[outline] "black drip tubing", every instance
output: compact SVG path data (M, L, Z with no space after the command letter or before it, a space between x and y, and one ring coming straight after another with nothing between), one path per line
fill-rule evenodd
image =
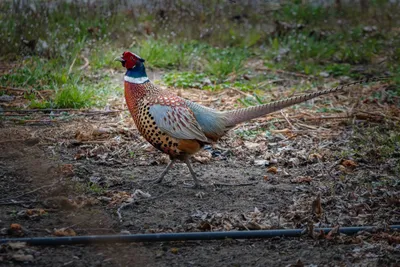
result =
M72 236L68 237L43 237L21 238L0 239L0 244L3 244L11 242L25 242L30 245L61 245L84 244L115 243L144 242L180 241L197 240L211 240L234 239L262 239L276 237L299 237L307 233L304 229L277 229L275 230L234 231L204 232L163 233L143 234L111 235ZM339 232L343 234L350 235L358 233L360 231L376 231L381 230L376 227L370 226L365 226L361 227L343 227L339 228ZM333 228L317 228L313 230L317 232L323 231L327 235ZM400 225L388 226L387 230L400 231Z

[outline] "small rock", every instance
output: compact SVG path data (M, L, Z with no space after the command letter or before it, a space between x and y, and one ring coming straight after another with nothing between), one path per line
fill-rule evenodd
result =
M127 221L123 223L123 226L126 227L134 225L135 224L131 221Z
M320 71L319 76L326 78L330 76L331 75L327 72L321 72Z
M13 96L5 95L1 95L0 98L0 102L10 102L14 100L16 98Z
M165 254L164 251L160 250L156 252L156 258L160 258Z
M265 166L269 165L269 161L265 160L258 159L260 160L254 160L254 165L257 166Z
M207 77L205 77L202 82L204 86L205 85L211 85L212 84L211 80Z
M107 202L107 203L113 200L111 199L113 198L103 196L99 196L101 197L96 198L102 202Z
M377 30L377 27L375 26L365 26L363 29L364 32L372 32Z
M171 253L176 254L179 252L179 249L175 247L174 247L170 249Z
M34 259L33 255L16 254L15 254L12 256L13 260L21 262L32 262Z
M195 196L201 199L205 196L205 193L203 192L199 192L195 194Z
M25 248L26 246L26 242L11 242L7 244L11 247L10 248L14 249L18 249Z
M258 148L260 145L257 143L245 141L244 144L247 149L252 150Z
M291 164L292 162L292 165L296 166L299 165L300 162L298 158L291 158L288 160Z
M102 178L96 175L94 175L90 177L89 180L91 183L98 184L102 179Z

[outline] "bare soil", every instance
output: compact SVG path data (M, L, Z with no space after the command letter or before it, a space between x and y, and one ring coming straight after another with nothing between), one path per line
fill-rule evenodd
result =
M193 165L203 185L203 189L191 189L184 186L191 178L185 164L176 164L161 185L148 184L148 180L156 178L166 166L168 159L150 146L140 137L127 112L74 116L48 123L41 122L47 115L38 115L33 122L20 124L4 119L0 131L0 238L75 235L199 231L246 230L286 228L308 228L312 225L324 227L373 225L379 228L400 223L398 172L394 168L398 162L398 158L389 159L385 164L367 158L362 161L351 158L350 148L357 131L374 125L385 130L385 123L373 120L374 116L362 120L355 116L334 120L305 120L311 116L318 117L314 109L327 104L323 99L314 101L315 108L310 109L303 105L300 109L291 109L239 126L218 143L193 158ZM0 246L0 266L280 266L399 266L400 252L398 232L375 233L361 233L355 236L310 234L300 238L276 238L265 240L229 240L219 241L147 243L46 247L23 246L19 248L7 245ZM243 96L228 91L218 94L187 90L179 94L216 108L233 108L235 99ZM333 103L353 103L359 97L355 94L333 98ZM267 135L265 131L250 132L262 128L270 129ZM128 203L126 207L120 209L120 218L117 212L120 207ZM124 103L118 100L118 108Z

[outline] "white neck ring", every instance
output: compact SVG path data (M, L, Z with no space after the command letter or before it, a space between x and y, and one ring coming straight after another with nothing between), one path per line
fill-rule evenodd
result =
M130 83L137 84L142 84L149 81L148 77L141 77L133 78L135 77L124 76L124 80Z

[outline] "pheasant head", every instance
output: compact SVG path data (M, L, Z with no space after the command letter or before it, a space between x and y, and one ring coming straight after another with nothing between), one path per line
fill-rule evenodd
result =
M123 67L127 69L124 79L125 81L130 83L133 84L142 84L146 82L149 82L149 80L146 73L144 64L145 60L136 54L128 51L125 51L122 55L121 57L117 57L115 60L121 62Z
M121 57L117 57L115 60L121 62L123 67L124 67L128 70L133 68L137 65L139 65L144 62L146 61L139 56L131 52L127 51L124 51Z

